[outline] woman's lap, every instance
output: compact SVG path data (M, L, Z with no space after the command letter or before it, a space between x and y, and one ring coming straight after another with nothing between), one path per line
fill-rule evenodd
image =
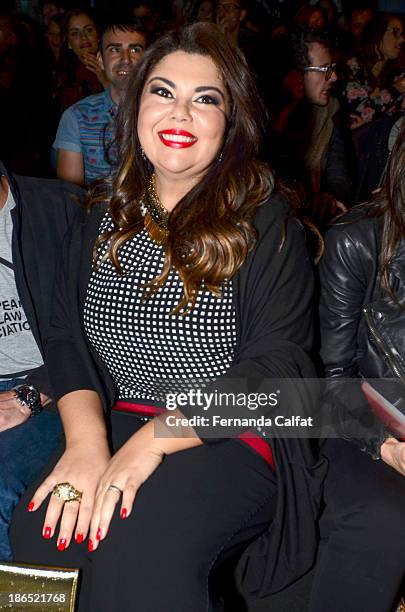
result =
M94 553L88 553L85 543L80 546L73 542L65 552L57 552L55 539L46 542L40 535L44 514L44 510L28 514L25 509L32 491L25 496L14 517L12 532L12 540L16 561L81 567L85 578L79 609L87 612L117 609L129 609L142 612L201 611L208 609L208 576L219 555L237 540L244 541L240 534L246 531L247 538L260 533L271 519L275 492L275 477L263 459L240 442L230 440L211 446L205 445L168 456L157 470L139 490L131 515L122 521L116 512L107 537ZM113 437L122 444L123 433L134 418L127 415L114 415Z

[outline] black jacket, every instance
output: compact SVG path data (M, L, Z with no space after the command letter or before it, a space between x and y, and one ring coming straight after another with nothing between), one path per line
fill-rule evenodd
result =
M350 439L372 455L376 454L385 436L385 428L372 414L357 382L344 384L343 379L374 378L391 375L384 364L384 358L370 331L364 311L366 307L372 312L376 297L380 292L377 285L378 267L382 227L380 219L367 215L368 206L353 209L328 231L326 236L325 253L320 265L321 293L320 306L321 356L327 381L327 391L325 407L332 422L338 425L338 431L345 439ZM392 262L404 268L405 254L402 248ZM405 274L401 282L405 284Z
M224 379L277 377L282 378L313 377L313 367L307 355L312 343L312 309L313 275L306 249L302 227L294 220L289 221L286 241L282 249L279 248L284 224L288 216L288 207L283 199L276 195L260 209L255 219L260 239L233 281L238 335L238 344L235 361ZM316 530L315 521L318 513L320 488L324 473L324 463L317 463L308 440L285 440L272 441L278 476L278 492L276 516L269 532L252 544L243 556L239 578L243 590L259 596L280 590L306 572L313 562L316 548ZM57 399L74 390L87 389L94 390L100 395L106 411L110 410L116 398L116 390L108 371L88 344L83 323L83 307L92 266L92 251L106 207L99 205L94 207L90 215L78 218L65 240L62 264L59 271L55 296L55 308L48 347L47 356L52 383ZM297 402L310 402L311 398L301 397L296 393Z
M0 174L6 176L17 206L11 211L13 225L12 244L12 256L17 290L37 345L44 358L45 344L49 329L53 288L56 265L67 228L79 208L79 201L84 199L85 191L69 183L54 180L20 177L8 172L0 162ZM27 380L45 394L51 397L51 393L46 366L42 366L30 373Z

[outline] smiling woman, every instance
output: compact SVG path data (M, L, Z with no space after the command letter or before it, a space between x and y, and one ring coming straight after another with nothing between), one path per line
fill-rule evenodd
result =
M263 433L234 428L228 440L206 429L195 402L170 412L172 419L166 422L169 398L202 386L209 392L229 386L247 394L246 378L310 376L314 374L307 353L311 345L312 272L302 227L292 214L284 192L276 190L271 169L258 160L262 123L265 116L244 56L229 44L216 25L196 24L160 39L146 51L131 76L119 110L117 130L117 158L121 161L114 174L93 187L87 214L84 210L65 245L48 353L52 384L65 428L66 448L28 493L15 515L13 531L14 552L17 560L82 568L79 612L133 611L138 612L203 612L223 609L223 597L238 562L241 589L259 595L277 591L307 571L313 562L316 547L315 520L323 465L316 463L307 440L267 440ZM297 412L312 409L311 393L300 394L293 384L289 394ZM300 490L299 519L294 515L296 487ZM238 417L250 415L248 408L232 406ZM47 509L44 502L52 490Z
M60 67L58 78L60 105L62 111L80 99L92 94L100 92L106 82L103 72L98 63L96 55L98 50L99 38L98 27L92 14L89 10L73 9L65 14L62 27L63 41L61 50Z

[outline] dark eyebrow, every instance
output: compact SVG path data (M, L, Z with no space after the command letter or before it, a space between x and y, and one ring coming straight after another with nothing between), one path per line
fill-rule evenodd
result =
M174 89L176 88L175 84L171 81L163 77L155 76L157 77L152 77L148 82L147 84L157 79L157 80L161 80Z
M215 86L200 86L196 88L195 89L195 90L197 93L210 90L211 91L215 91L224 99L226 99L222 90Z
M195 92L198 93L205 91L212 90L216 91L224 100L225 98L224 94L218 87L214 86L207 86L203 85L205 86L199 86L195 88ZM148 84L152 81L156 79L161 80L174 89L176 89L176 84L171 81L163 77L155 76L157 77L152 77L148 83Z
M105 48L106 50L111 47L118 47L122 48L123 46L124 45L120 42L112 42L105 46ZM143 49L145 47L141 44L143 43L130 43L128 46L129 48L140 47Z

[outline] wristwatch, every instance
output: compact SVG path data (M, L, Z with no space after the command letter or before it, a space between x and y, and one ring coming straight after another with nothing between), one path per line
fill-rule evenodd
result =
M31 412L31 416L36 416L42 411L43 407L41 403L41 399L40 392L32 385L25 384L21 384L13 388L16 398L17 402L22 406L28 407Z

